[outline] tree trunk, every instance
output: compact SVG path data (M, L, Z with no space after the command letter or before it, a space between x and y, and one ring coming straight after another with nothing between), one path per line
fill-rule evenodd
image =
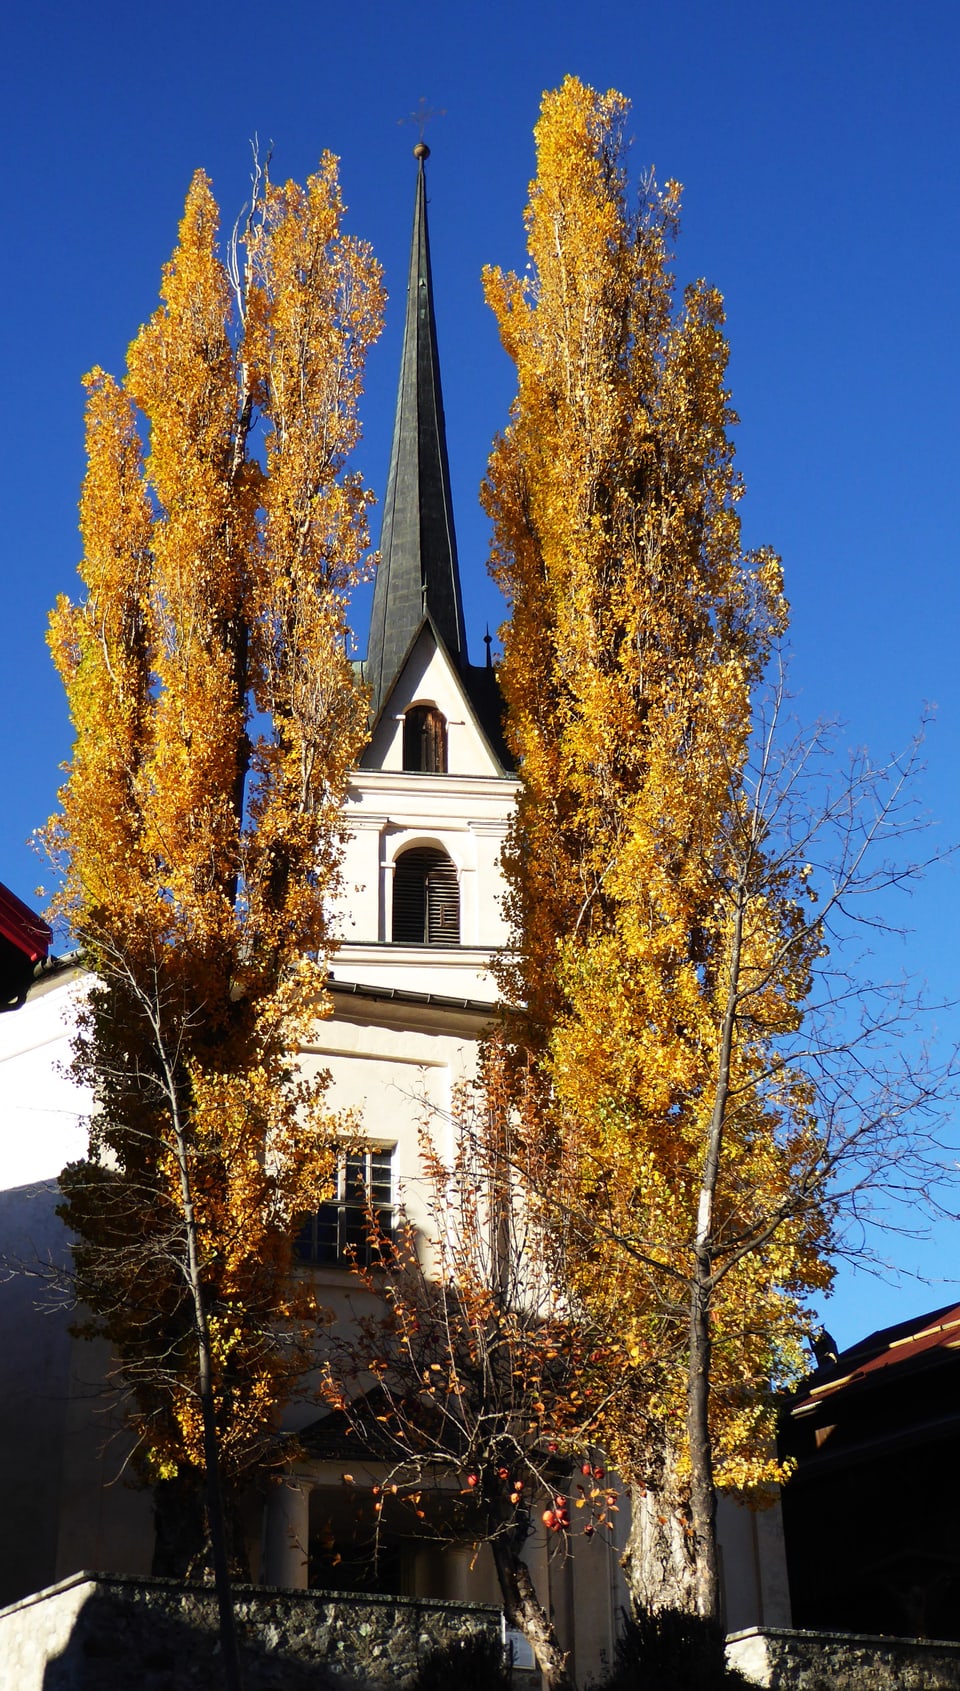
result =
M631 1524L623 1565L633 1605L638 1610L654 1615L668 1610L694 1615L698 1613L696 1566L688 1496L676 1481L674 1456L665 1446L649 1466L646 1484L631 1487Z
M691 1468L690 1503L694 1555L697 1572L697 1603L699 1615L707 1622L719 1623L722 1609L716 1527L716 1497L713 1466L713 1448L709 1422L712 1352L710 1321L714 1281L714 1212L730 1089L731 1063L739 1007L746 885L742 880L737 888L715 1095L708 1132L698 1210L691 1279L687 1389L687 1434Z
M200 1299L199 1279L196 1284L199 1355L199 1383L203 1422L203 1441L206 1471L207 1511L215 1586L217 1598L225 1691L242 1691L239 1655L234 1619L217 1436L208 1333Z
M688 1403L687 1426L691 1469L690 1490L690 1514L697 1579L697 1612L705 1621L718 1622L721 1614L721 1595L716 1524L716 1492L714 1483L712 1442L709 1425L709 1398L711 1367L710 1311L708 1295L697 1272L692 1286L688 1370Z
M568 1670L566 1653L561 1650L552 1622L540 1603L529 1570L515 1549L509 1531L492 1538L491 1545L508 1626L522 1633L532 1648L540 1670L544 1691L577 1691Z
M203 1441L206 1477L207 1516L218 1610L225 1691L241 1691L239 1656L234 1620L227 1547L212 1374L210 1345L199 1270L194 1212L187 1185L184 1205L190 1282L193 1299L198 1352L198 1382L202 1413ZM181 1174L185 1169L185 1158L181 1165Z
M186 1277L192 1298L198 1358L198 1393L201 1403L208 1525L219 1620L219 1629L225 1691L243 1691L232 1599L222 1489L210 1342L200 1269L197 1229L193 1202L187 1141L181 1116L175 1075L164 1061L180 1179L186 1250Z

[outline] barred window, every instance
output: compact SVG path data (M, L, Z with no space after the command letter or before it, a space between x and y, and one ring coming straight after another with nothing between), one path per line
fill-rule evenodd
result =
M344 1266L354 1261L365 1266L376 1264L379 1254L375 1238L371 1238L371 1217L377 1231L386 1240L393 1239L393 1149L378 1148L348 1153L341 1160L336 1175L336 1194L303 1222L295 1244L295 1255L302 1262L330 1266Z
M419 705L410 708L405 714L403 732L403 769L407 772L447 773L447 724L443 715L435 706Z
M459 945L460 940L460 903L456 867L446 853L436 847L410 848L397 858L394 871L392 940L399 944Z

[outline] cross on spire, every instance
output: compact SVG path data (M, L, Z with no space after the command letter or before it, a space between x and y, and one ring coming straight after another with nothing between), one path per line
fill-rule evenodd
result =
M408 122L418 125L418 146L425 146L424 133L427 124L435 118L447 116L446 110L432 108L428 106L425 96L421 95L417 108L406 117L398 120L401 125ZM414 152L416 157L429 156L429 147L422 156L415 147Z

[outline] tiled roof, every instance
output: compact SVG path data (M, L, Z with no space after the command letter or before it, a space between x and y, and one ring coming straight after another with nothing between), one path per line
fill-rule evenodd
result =
M802 1416L813 1412L826 1400L856 1389L865 1389L901 1379L908 1371L919 1370L946 1360L949 1352L960 1349L960 1304L952 1304L888 1328L879 1330L839 1354L836 1361L818 1369L793 1407L792 1415Z

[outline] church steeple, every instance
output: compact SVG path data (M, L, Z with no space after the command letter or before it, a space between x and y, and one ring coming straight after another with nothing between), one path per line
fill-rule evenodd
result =
M455 664L464 669L467 658L438 358L427 223L424 163L430 150L421 140L414 149L418 171L399 391L381 534L381 562L377 575L364 677L372 689L372 711L377 716L424 619L429 618Z

